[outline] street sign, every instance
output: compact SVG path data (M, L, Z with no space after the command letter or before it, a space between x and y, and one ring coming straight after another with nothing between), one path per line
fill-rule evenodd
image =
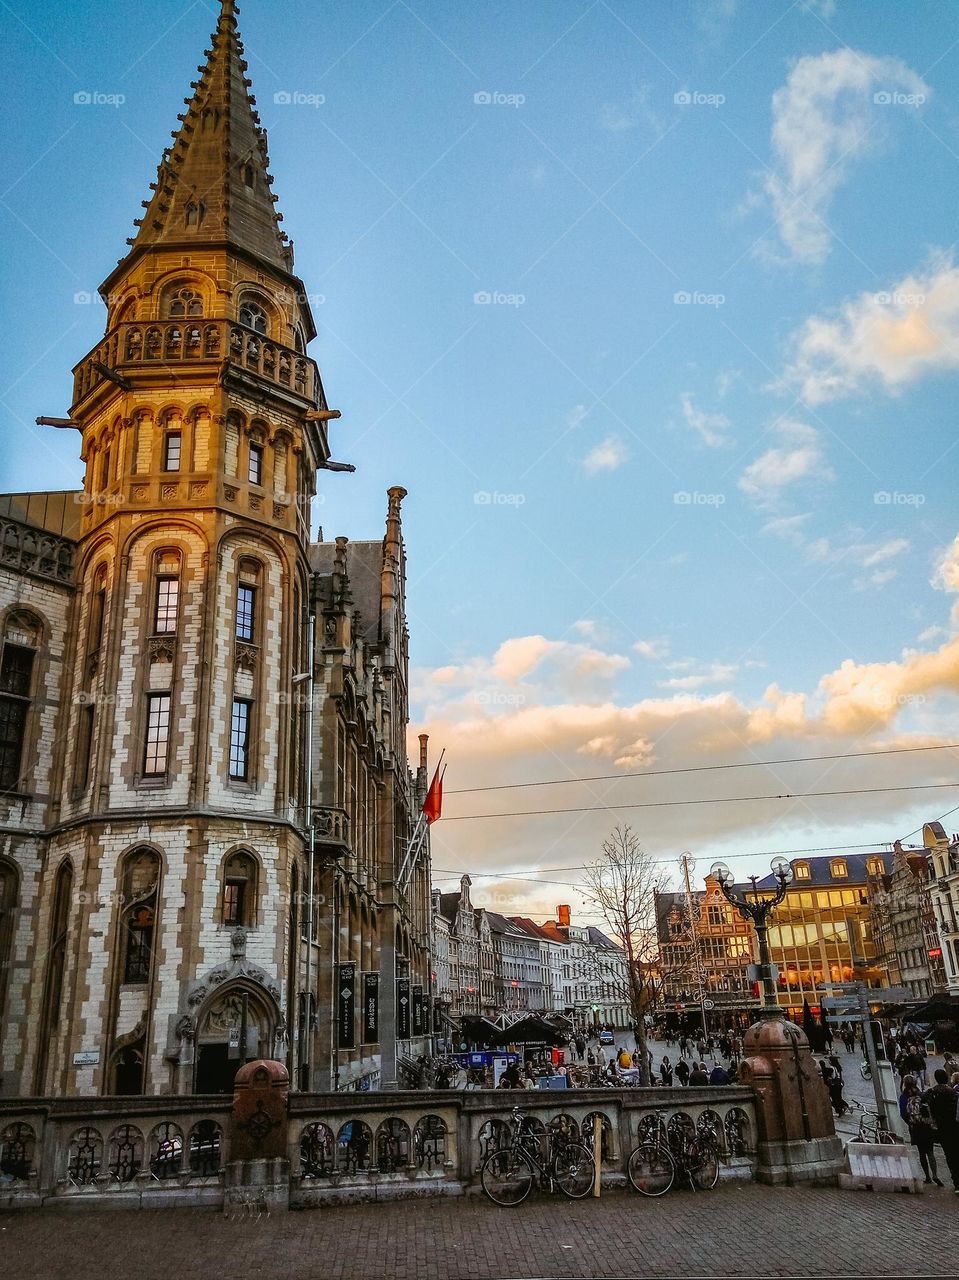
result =
M90 1066L99 1064L100 1054L99 1050L91 1050L89 1051L78 1051L73 1054L73 1066Z

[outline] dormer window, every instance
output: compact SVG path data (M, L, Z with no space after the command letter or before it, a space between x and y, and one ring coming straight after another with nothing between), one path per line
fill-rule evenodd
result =
M239 320L241 324L261 334L268 334L268 322L266 313L263 308L254 302L246 301L241 304L239 311Z
M848 870L846 861L842 859L837 859L832 862L830 867L832 879L848 878Z
M186 205L185 212L185 225L188 227L197 228L201 225L205 211L205 207L202 202L192 200Z
M883 859L878 857L867 860L867 870L870 875L880 876L885 874L885 868Z
M798 880L809 880L811 877L810 865L806 862L797 862L793 864L794 877Z

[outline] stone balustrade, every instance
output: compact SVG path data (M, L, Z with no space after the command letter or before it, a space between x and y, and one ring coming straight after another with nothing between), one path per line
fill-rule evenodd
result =
M419 1091L289 1095L286 1123L290 1207L306 1207L343 1199L369 1200L416 1195L459 1195L478 1188L481 1162L505 1137L512 1106L521 1106L544 1143L549 1130L578 1135L591 1146L596 1114L602 1118L604 1176L607 1183L622 1184L629 1151L656 1125L661 1112L669 1126L711 1134L722 1152L721 1177L752 1179L755 1165L756 1117L752 1090L734 1087L690 1089L605 1089L554 1091ZM78 1206L96 1207L198 1205L218 1207L230 1202L225 1171L231 1160L231 1099L216 1097L21 1100L0 1106L0 1208Z
M309 357L284 346L255 331L233 321L196 318L170 321L126 322L115 326L104 338L74 369L74 407L106 381L105 368L123 376L124 372L139 372L151 366L163 370L166 376L186 366L231 364L293 394L313 406L317 405L320 382L315 364Z

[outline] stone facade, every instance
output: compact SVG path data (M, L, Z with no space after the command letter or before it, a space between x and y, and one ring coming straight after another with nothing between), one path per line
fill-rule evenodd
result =
M371 543L310 543L310 509L319 469L331 470L328 407L318 369L305 351L316 330L272 196L265 137L251 99L233 5L224 0L210 50L128 252L101 288L108 322L104 340L77 365L69 423L79 434L86 479L80 494L0 496L0 706L3 716L3 844L0 850L0 946L3 1094L209 1093L228 1089L243 1058L281 1057L302 1089L379 1073L385 1038L395 1038L395 980L429 983L429 845L398 883L426 782L407 765L407 644L400 488L389 493L386 537ZM358 975L382 973L377 1038L340 1034L333 1015L336 968L352 961Z

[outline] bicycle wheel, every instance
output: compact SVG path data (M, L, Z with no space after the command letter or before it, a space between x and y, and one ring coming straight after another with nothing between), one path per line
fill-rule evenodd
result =
M593 1154L584 1144L576 1142L564 1142L556 1151L552 1159L551 1175L562 1193L572 1199L582 1198L590 1194L593 1188L595 1177Z
M669 1191L673 1185L675 1178L675 1162L667 1149L655 1142L643 1142L631 1152L627 1165L627 1173L631 1184L635 1190L649 1197L658 1197Z
M719 1163L717 1151L713 1145L701 1139L690 1142L686 1158L691 1183L696 1190L710 1190L715 1187L719 1176Z
M524 1201L530 1193L534 1180L534 1167L525 1152L515 1147L492 1152L485 1160L481 1172L481 1183L485 1194L496 1204L502 1207L515 1207Z

